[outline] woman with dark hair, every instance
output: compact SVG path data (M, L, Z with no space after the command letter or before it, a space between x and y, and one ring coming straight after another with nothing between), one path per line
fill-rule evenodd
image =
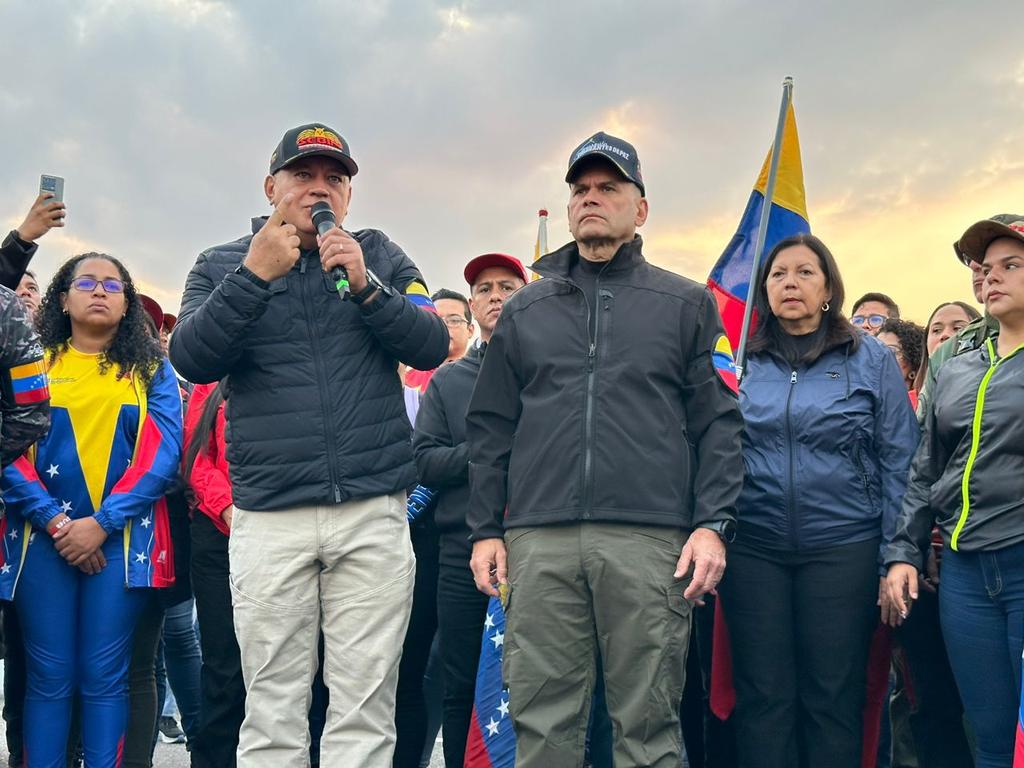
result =
M924 355L915 380L914 390L919 392L927 377L930 355L945 341L955 336L965 327L973 321L980 319L981 315L972 305L962 301L953 301L940 304L931 314L925 326L926 338Z
M834 258L819 238L806 234L784 239L771 251L752 293L760 323L752 336L739 394L744 420L745 483L738 506L738 536L729 549L729 564L720 587L732 644L739 765L745 768L788 768L796 765L860 768L867 664L871 639L878 622L880 548L891 535L917 435L916 422L895 357L874 339L854 329L841 312L845 292Z
M25 456L4 470L2 486L7 508L0 585L0 597L14 598L22 625L27 658L27 691L24 716L25 749L33 768L63 766L73 698L79 696L82 703L81 727L86 766L119 765L128 710L127 671L133 630L150 588L173 584L173 560L164 495L175 476L181 448L181 404L174 373L149 333L131 276L119 261L105 254L89 253L73 257L59 269L40 305L37 322L49 369L52 419L50 432Z
M196 385L191 395L185 421L185 445L183 469L194 512L191 526L192 578L202 651L201 690L201 719L197 734L190 741L193 765L205 768L227 768L234 766L240 726L244 717L245 690L242 678L240 655L233 624L228 565L228 543L233 511L233 496L226 456L224 383Z
M896 535L886 554L889 592L897 610L894 625L903 622L919 597L919 574L934 524L939 526L944 543L938 603L943 635L950 662L976 742L977 768L1002 768L1012 763L1021 691L1021 658L1024 647L1024 408L1024 221L985 220L970 226L958 244L963 256L982 266L986 312L998 321L998 329L979 346L952 357L939 369L925 415L922 440L914 459Z
M895 356L911 398L913 407L916 408L917 402L915 383L924 356L925 340L925 329L910 321L891 318L883 324L876 338L892 351Z

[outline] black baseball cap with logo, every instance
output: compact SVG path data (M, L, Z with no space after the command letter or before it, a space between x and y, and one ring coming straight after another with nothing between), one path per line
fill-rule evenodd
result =
M629 142L604 132L598 132L581 143L570 155L565 181L571 183L580 164L593 157L603 158L614 165L625 178L636 185L641 190L641 195L645 197L645 188L642 176L640 162L635 149Z
M994 240L1005 237L1024 242L1024 215L1014 214L998 214L988 219L977 222L966 230L954 247L958 258L968 265L973 261L980 264L984 259L987 248Z
M299 159L311 156L324 156L336 159L345 167L351 178L358 172L358 166L349 153L348 143L333 129L321 123L311 123L291 129L285 133L271 156L269 171L271 175Z

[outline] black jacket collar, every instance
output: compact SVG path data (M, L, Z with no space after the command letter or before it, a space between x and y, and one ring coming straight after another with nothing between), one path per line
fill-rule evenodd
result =
M530 268L542 276L568 280L571 266L580 258L578 244L574 241L540 258ZM642 253L643 238L637 235L633 240L620 246L615 255L602 271L602 277L623 274L646 262Z

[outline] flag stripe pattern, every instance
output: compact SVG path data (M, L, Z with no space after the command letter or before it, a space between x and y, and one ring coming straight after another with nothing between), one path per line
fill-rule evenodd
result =
M10 374L15 404L20 405L34 404L49 399L46 371L44 361L40 359L32 362L11 368Z
M474 705L467 742L464 768L513 768L515 760L515 740L509 708L509 695L502 683L502 663L505 628L505 616L500 601L496 598L491 598L488 607L481 644L481 651L477 674Z
M711 271L708 284L718 304L727 336L733 348L738 347L743 315L747 299L757 233L765 199L771 156L769 151L735 234ZM780 240L793 235L810 232L807 212L799 144L794 109L790 103L785 122L778 169L765 242L765 254Z

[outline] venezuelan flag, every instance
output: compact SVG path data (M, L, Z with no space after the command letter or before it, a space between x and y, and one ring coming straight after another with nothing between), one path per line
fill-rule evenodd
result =
M1024 700L1023 698L1019 708L1018 720L1015 739L1015 750L1014 755L1013 768L1024 768Z
M488 605L483 634L477 675L474 701L464 760L464 768L513 768L515 760L515 739L509 707L509 694L502 684L502 666L505 624L505 616L499 599L492 597Z
M415 279L405 288L405 293L411 302L418 307L427 311L436 313L436 309L424 284Z
M26 405L41 402L49 398L46 370L43 359L10 368L10 374L15 404L20 405Z
M708 285L717 301L727 336L733 347L738 347L745 306L747 301L757 233L764 205L771 158L770 149L736 232L710 273ZM772 200L765 243L765 256L780 240L793 235L810 232L806 203L800 149L794 110L790 103L786 115L775 188Z

